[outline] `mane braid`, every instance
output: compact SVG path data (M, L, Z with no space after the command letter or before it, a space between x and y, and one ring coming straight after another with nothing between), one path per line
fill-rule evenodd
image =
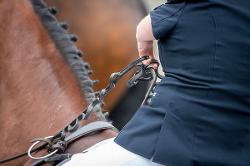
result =
M81 52L75 45L72 41L72 35L68 34L66 30L62 27L62 25L52 13L43 0L31 0L34 8L36 12L39 16L52 39L55 43L57 48L61 53L66 61L70 66L77 79L78 79L81 87L82 92L85 96L86 100L89 104L94 100L95 96L93 88L94 81L90 79L89 74L91 71L89 68L89 64L84 62L82 58L81 57Z

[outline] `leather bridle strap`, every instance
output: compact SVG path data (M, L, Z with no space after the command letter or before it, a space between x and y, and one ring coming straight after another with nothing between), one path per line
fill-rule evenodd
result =
M91 123L90 123L86 125L85 125L77 130L73 133L64 139L65 142L66 140L67 144L69 144L77 139L86 135L90 133L103 130L108 129L112 129L117 130L113 125L108 122L104 121L96 121Z
M106 129L113 129L117 130L113 125L108 122L104 121L95 121L83 126L83 127L80 128L72 134L65 138L64 140L67 145L73 142L77 139L87 135L91 133L92 133L105 130ZM46 163L57 161L58 162L71 158L72 155L70 154L56 154L50 157L38 160L31 165L32 166L38 166L42 165Z
M47 142L51 142L52 143L48 144L48 150L49 154L45 156L40 157L36 157L32 156L30 152L35 145L41 142L46 142L46 139L45 141L42 139L38 139L42 141L39 141L35 142L31 147L28 152L28 154L30 158L38 160L50 157L55 152L61 153L65 152L69 144L82 137L87 135L88 134L95 132L101 131L107 129L117 130L113 125L106 121L94 121L96 122L92 122L81 127L74 132L69 135L61 137L55 137L49 138Z

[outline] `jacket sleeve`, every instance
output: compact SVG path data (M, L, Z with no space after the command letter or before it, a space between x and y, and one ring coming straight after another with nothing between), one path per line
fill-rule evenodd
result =
M151 21L153 32L154 37L158 40L166 35L174 28L177 23L179 18L181 15L183 10L186 5L186 2L184 1L170 1L157 7L150 12Z

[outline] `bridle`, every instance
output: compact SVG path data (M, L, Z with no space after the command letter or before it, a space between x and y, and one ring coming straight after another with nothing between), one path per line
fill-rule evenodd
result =
M91 133L101 131L107 129L112 129L118 131L112 124L106 121L95 121L80 127L80 122L87 119L92 112L96 112L101 111L104 104L104 98L115 86L118 81L126 74L135 67L139 68L128 82L128 87L131 87L135 85L140 81L152 81L150 86L142 103L142 105L147 104L148 100L152 97L152 91L156 84L157 78L164 78L158 72L158 68L153 70L152 64L157 64L158 67L160 63L156 60L151 60L151 63L148 65L143 65L141 62L150 58L147 55L137 59L130 63L123 69L119 72L112 73L110 77L109 84L103 89L96 93L95 98L81 114L73 120L70 124L65 127L59 132L53 136L49 136L44 138L39 138L32 140L33 143L28 150L29 151L1 160L0 159L0 164L8 162L27 155L31 158L37 160L37 161L31 165L34 166L41 165L50 162L59 162L63 160L68 159L73 155L71 154L65 154L67 146L76 140ZM43 149L47 149L48 153L47 155L40 157L36 157L32 156L32 153Z

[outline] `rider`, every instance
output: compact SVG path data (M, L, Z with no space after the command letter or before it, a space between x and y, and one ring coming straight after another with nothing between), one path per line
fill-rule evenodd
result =
M115 140L111 139L101 142L89 149L87 153L75 154L65 166L75 165L108 166L145 166L149 165L186 166L250 166L250 87L250 27L250 1L244 0L198 0L172 0L156 8L139 23L137 30L138 51L140 56L149 55L153 60L153 40L158 40L160 58L165 76L156 88L155 95L148 106L142 106L127 125L122 130Z

